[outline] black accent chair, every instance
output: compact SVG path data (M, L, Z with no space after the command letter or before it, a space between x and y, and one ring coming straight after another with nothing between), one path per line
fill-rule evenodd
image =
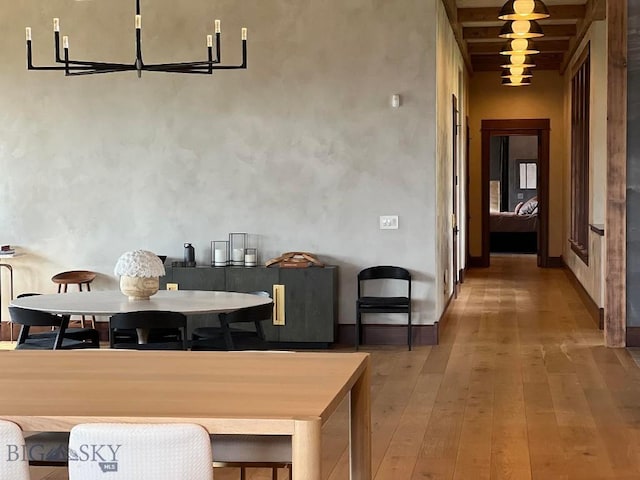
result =
M192 333L192 350L264 350L269 349L269 343L267 342L261 322L272 320L273 310L273 302L232 312L219 314L220 327L198 327ZM233 328L232 324L253 324L253 328ZM252 294L271 298L267 291L251 292Z
M120 313L110 317L109 334L111 348L146 350L188 350L186 338L186 316L180 312L160 311L138 311L136 312ZM119 342L118 332L136 331L143 330L148 336L147 343L130 342L132 341ZM155 335L158 330L165 332L174 332L170 335Z
M408 350L412 349L411 295L411 275L409 271L401 267L393 266L375 266L364 269L358 273L358 280L356 310L357 315L355 329L355 346L357 351L362 341L361 334L361 320L362 314L371 313L406 313L408 317ZM384 296L366 296L362 293L364 289L363 282L374 280L389 280L387 279L407 281L407 295L398 297Z
M87 341L77 340L66 337L66 331L69 321L69 316L61 315L56 315L51 313L11 306L10 305L9 310L12 322L21 325L21 328L15 349L48 350L92 348L99 348L99 342L94 341L94 339ZM44 332L29 335L29 331L31 327L47 327L54 328L53 332Z
M100 347L99 331L95 328L73 327L67 327L64 332L64 338L91 343L96 348ZM29 339L33 339L51 337L55 337L58 333L54 330L49 332L31 333L28 335ZM22 293L17 296L17 298L21 298L39 295L39 293Z

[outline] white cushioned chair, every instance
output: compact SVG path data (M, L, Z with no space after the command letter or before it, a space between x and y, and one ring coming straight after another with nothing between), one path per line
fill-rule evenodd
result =
M22 431L19 426L11 422L0 420L0 447L3 453L0 463L0 480L30 480L28 460L22 457L24 451L22 447L25 443Z
M69 441L69 480L134 480L143 479L166 480L209 480L213 479L212 452L209 434L202 426L193 424L106 424L81 424L72 428Z

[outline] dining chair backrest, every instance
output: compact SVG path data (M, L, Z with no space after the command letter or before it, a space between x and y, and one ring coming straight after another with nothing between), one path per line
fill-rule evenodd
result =
M65 331L68 325L69 320L69 316L61 316L42 311L10 306L9 309L11 320L13 323L21 325L21 329L18 337L16 349L21 347L27 341L29 334L30 327L53 327L57 328L57 333L52 343L52 348L57 349L61 348Z
M169 341L162 339L157 342L150 342L145 345L145 349L153 349L154 345L159 349L187 350L186 329L187 319L185 315L179 312L161 311L138 311L134 312L121 313L114 315L110 319L110 343L112 348L141 348L141 345L132 345L128 343L120 345L114 341L114 330L125 330L142 329L150 332L149 337L151 340L153 330L170 331L176 331L174 338Z
M402 280L408 281L408 297L410 297L411 287L411 275L409 271L404 268L396 266L374 266L361 270L358 275L358 297L361 297L361 282L367 280L389 279Z
M25 442L22 431L18 425L8 421L0 420L0 446L2 450L2 455L0 461L0 480L29 480L30 478L28 459L24 458L24 448Z
M269 303L226 313L220 313L219 318L224 338L227 345L230 350L234 350L238 348L238 342L234 341L234 336L244 333L235 331L229 327L233 324L244 323L253 323L255 328L255 335L258 341L266 343L264 331L261 322L266 321L271 319L273 314L273 303Z
M69 480L119 480L142 479L165 480L209 480L213 479L212 453L209 434L202 426L194 424L132 424L102 423L100 424L81 424L72 428L69 443Z

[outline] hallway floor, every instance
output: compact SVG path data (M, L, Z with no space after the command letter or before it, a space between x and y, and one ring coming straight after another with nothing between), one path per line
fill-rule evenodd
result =
M534 256L505 255L492 257L492 268L469 271L458 298L451 303L438 347L418 347L411 353L400 347L364 347L373 357L372 400L372 457L374 480L464 480L501 479L572 480L640 480L640 370L626 349L606 349L601 334L563 269L537 269ZM343 404L323 429L323 479L343 480L348 478L347 445L347 405ZM215 480L238 480L238 469L222 469L215 472ZM34 478L65 479L65 472L42 469ZM248 480L272 479L268 469L248 470ZM281 469L279 479L287 478Z

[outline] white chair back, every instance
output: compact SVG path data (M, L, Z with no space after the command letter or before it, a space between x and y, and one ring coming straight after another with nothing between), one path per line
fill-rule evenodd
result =
M8 421L0 420L0 480L30 480L28 460L26 457L25 443L22 431L18 425Z
M208 433L202 426L191 424L83 424L72 428L69 443L69 480L134 480L143 479L166 480L209 480L213 479L212 452Z

